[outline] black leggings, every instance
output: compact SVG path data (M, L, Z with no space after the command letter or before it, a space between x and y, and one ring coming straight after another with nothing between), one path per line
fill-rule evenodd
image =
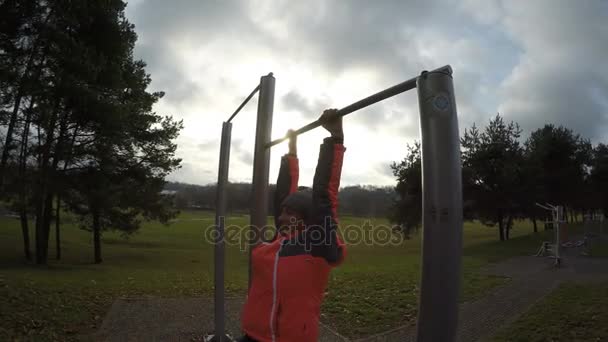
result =
M256 340L246 335L237 340L237 342L257 342Z

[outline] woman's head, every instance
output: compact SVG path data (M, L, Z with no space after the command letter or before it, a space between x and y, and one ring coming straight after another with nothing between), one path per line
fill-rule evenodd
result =
M299 228L304 226L310 221L312 213L312 195L310 191L302 190L303 191L298 191L287 196L283 201L281 205L281 213L278 218L279 230Z

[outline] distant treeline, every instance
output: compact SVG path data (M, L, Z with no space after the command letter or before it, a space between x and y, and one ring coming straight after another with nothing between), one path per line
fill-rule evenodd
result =
M462 183L464 219L475 219L490 227L497 227L500 240L507 240L515 219L528 219L532 221L535 233L538 229L537 221L551 220L549 211L538 207L537 203L549 203L564 207L562 220L571 222L583 217L608 214L608 145L600 142L595 144L567 127L546 124L542 127L534 130L526 138L522 137L522 131L516 122L506 122L499 114L482 127L473 126L465 129L461 139ZM420 227L422 210L421 145L417 142L407 147L405 159L392 165L397 181L396 191L400 196L391 217L392 222L400 222L406 231Z
M392 206L398 196L393 187L387 186L383 187L364 185L341 187L339 194L339 211L341 215L346 215L370 217L385 217L389 216ZM180 209L192 209L215 210L216 200L216 184L211 184L202 186L175 182L168 182L165 187L166 191L173 192L175 206ZM230 183L227 188L228 201L227 206L229 212L248 212L250 204L251 184L247 183ZM271 184L269 189L270 193L268 206L269 212L273 211L273 200L275 185Z

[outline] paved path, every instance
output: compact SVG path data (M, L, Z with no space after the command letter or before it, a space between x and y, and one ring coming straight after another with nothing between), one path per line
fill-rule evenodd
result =
M524 312L564 281L608 281L608 259L595 259L571 256L566 258L561 268L553 268L551 259L531 257L518 257L486 268L481 272L512 278L509 282L480 299L460 305L459 318L458 341L482 341L492 336L497 329L512 322ZM149 298L151 299L122 299L115 302L94 339L98 341L202 341L202 336L213 329L213 304L211 300L202 298L168 299ZM415 341L415 326L404 326L385 333L362 339L356 341L374 342ZM226 300L227 316L226 326L229 332L239 334L239 321L238 316L243 300L238 298ZM322 324L320 342L340 342L348 341Z
M114 302L99 330L92 339L96 341L119 342L136 341L157 342L188 341L203 341L203 337L209 332L213 331L213 300L206 298L193 298L171 299L155 298L139 299L120 299ZM239 314L244 300L240 298L226 298L226 330L234 337L240 337ZM322 324L320 331L320 340L330 342L341 342L348 341Z
M561 268L553 268L553 260L547 258L527 257L518 257L486 268L481 272L512 278L509 282L477 300L461 304L459 310L459 324L457 336L457 341L483 341L489 339L500 327L508 325L554 289L562 282L567 281L591 282L596 281L608 281L608 260L579 257L573 255L565 259ZM415 326L404 326L385 333L362 339L356 340L362 342L374 342L415 341Z

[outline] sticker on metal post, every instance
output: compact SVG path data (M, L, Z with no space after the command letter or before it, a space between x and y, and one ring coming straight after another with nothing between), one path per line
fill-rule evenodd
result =
M447 111L450 106L450 101L448 97L445 93L440 93L435 96L432 101L435 108L440 111Z

